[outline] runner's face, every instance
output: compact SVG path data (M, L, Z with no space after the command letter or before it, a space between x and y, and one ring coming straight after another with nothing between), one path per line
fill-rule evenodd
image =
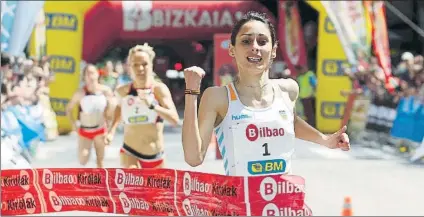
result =
M272 44L272 40L270 31L267 25L262 22L258 21L249 21L241 27L239 32L236 37L236 41L235 46L230 46L230 52L234 52L236 62L239 69L244 72L248 72L252 74L258 74L262 73L270 67L271 61L272 56L275 56L276 52L276 47L273 48Z
M93 66L89 66L86 70L85 79L86 83L92 83L90 84L98 82L99 77L99 73L97 69Z
M145 52L138 52L134 53L131 59L131 68L133 79L138 79L143 80L147 77L145 76L151 75L152 69L152 63L150 59L150 56Z

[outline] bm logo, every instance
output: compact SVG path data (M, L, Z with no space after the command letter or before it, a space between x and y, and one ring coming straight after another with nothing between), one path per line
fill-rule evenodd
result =
M50 98L51 104L53 110L56 114L58 116L65 116L66 114L66 107L69 101L68 99L60 98Z
M346 103L342 102L322 102L321 105L321 116L328 119L340 119L343 117Z
M329 34L335 34L336 32L336 30L333 23L329 17L327 17L329 16L325 17L324 26L325 33L326 32Z
M78 21L76 16L72 14L60 13L46 13L46 28L50 30L61 30L76 31L78 26Z
M64 56L54 55L50 57L49 62L51 70L57 73L73 73L75 72L76 62L74 58L69 56Z
M254 161L248 162L248 172L252 175L258 175L278 173L283 173L286 169L286 161L283 159L274 159L274 160Z
M329 76L344 76L344 69L350 67L350 65L347 60L328 59L324 59L322 65L322 71L324 75Z

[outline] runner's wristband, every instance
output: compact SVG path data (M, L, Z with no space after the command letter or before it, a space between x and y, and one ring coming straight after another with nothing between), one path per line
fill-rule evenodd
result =
M185 89L185 94L196 95L200 95L200 90L197 90Z

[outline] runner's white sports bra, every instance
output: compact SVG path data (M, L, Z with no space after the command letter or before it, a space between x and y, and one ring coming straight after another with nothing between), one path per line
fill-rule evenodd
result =
M285 103L290 100L288 94L282 91L273 84L274 98L272 105L266 108L256 109L248 107L242 104L239 98L233 83L226 85L229 102L227 113L223 120L215 129L215 133L220 152L222 156L224 165L225 173L231 176L253 176L277 174L291 174L291 158L294 151L294 121L293 108Z
M80 112L82 112L88 114L96 113L100 113L104 112L107 106L107 99L105 95L101 93L92 93L85 87L84 86L85 95L80 101Z
M144 101L138 97L137 90L131 83L130 85L130 89L127 95L123 97L116 93L119 99L121 106L121 113L122 119L126 125L154 124L159 122L163 122L163 119L153 110L149 109ZM150 87L152 88L142 89L142 90L149 94L149 97L155 97L153 91L154 87Z

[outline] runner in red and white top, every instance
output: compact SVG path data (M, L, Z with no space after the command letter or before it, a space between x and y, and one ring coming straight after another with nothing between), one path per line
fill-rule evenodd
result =
M138 45L130 49L128 59L130 66L131 75L133 82L117 88L115 95L118 100L118 104L115 111L114 120L111 128L106 138L106 142L110 143L113 139L116 130L122 118L125 125L124 130L124 139L120 154L121 158L121 163L124 168L161 168L164 164L164 140L163 136L164 120L169 122L173 125L178 125L179 117L169 89L165 84L154 79L153 66L153 61L155 57L155 53L152 48L146 43L143 45Z
M295 80L289 79L269 79L269 70L277 52L277 45L275 29L268 19L262 15L251 11L236 23L232 32L229 53L234 59L238 69L238 76L233 83L223 87L211 87L204 92L200 103L199 112L197 112L197 103L201 81L205 73L203 69L196 67L187 68L184 72L186 84L185 110L182 136L185 159L190 166L197 166L203 163L214 129L224 164L226 174L233 176L252 176L274 174L288 174L291 170L291 157L296 146L295 138L306 140L325 146L332 149L339 148L346 151L350 149L349 139L345 131L347 127L342 127L338 132L328 135L323 134L309 125L295 114L295 105L299 92L299 87Z
M106 114L109 103L112 100L113 94L112 90L108 87L99 83L99 72L95 66L91 64L88 64L83 71L83 77L85 82L85 86L74 94L67 106L67 114L72 124L79 134L79 141L78 156L80 164L84 165L88 162L91 151L92 144L94 144L97 158L97 167L102 168L103 166L104 153L105 148L104 137L107 131L107 121ZM76 105L79 105L78 119L74 119L72 112Z

